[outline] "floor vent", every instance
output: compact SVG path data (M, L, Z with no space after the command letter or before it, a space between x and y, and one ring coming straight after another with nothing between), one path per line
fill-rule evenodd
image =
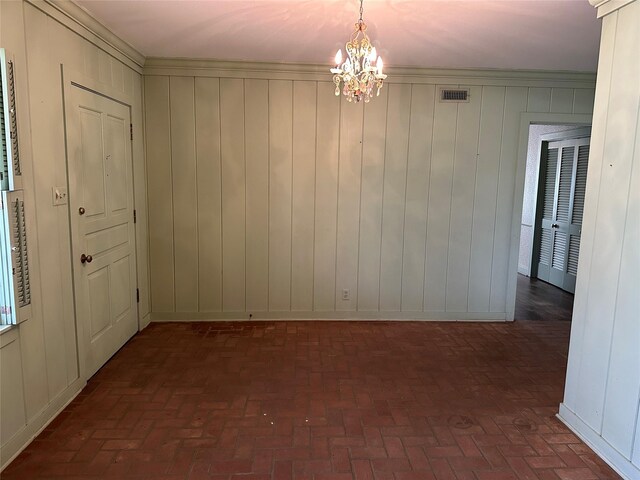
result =
M469 102L469 89L454 89L444 88L440 90L440 102Z

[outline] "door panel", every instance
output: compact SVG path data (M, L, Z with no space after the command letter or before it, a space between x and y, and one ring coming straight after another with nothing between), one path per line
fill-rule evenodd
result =
M84 205L88 213L87 217L102 217L105 213L105 204L104 167L102 154L104 149L102 134L102 119L100 113L83 107L79 107L79 111L81 123L81 135L80 144L82 149L81 154L82 160L84 165L82 183L82 193L84 201Z
M105 294L108 292L108 276L109 274L107 266L94 271L87 275L87 287L91 314L90 317L91 324L90 335L92 340L109 326L109 312L108 295Z
M127 243L129 234L128 230L128 226L126 223L121 225L117 225L109 229L91 233L86 235L86 251L95 252L91 254L95 256Z
M542 190L541 194L542 212L536 233L538 245L538 278L571 292L575 291L582 219L583 215L589 148L589 137L548 143L546 153L542 160Z
M556 222L562 223L564 228L568 224L570 217L571 197L572 191L571 187L572 183L572 177L574 161L574 154L575 148L572 146L562 148L562 151L557 193L557 203Z
M558 156L559 152L558 148L548 148L545 158L542 159L542 172L544 176L544 180L542 210L542 216L540 230L539 253L537 275L541 280L549 281L554 236L554 232L551 226L555 217L555 203L556 205L555 187L557 182L558 168Z
M138 329L136 302L135 259L135 242L133 222L133 196L129 107L95 93L72 86L66 120L69 158L70 207L72 222L72 244L74 268L76 306L86 377L93 375Z
M107 115L105 125L105 142L107 151L112 153L107 155L107 168L106 177L108 185L108 200L111 214L124 213L127 207L127 172L126 157L124 152L125 144L122 140L126 137L128 128L128 121L123 118L119 118Z
M560 231L556 231L554 234L554 239L552 253L551 265L549 278L549 282L561 288L563 287L565 268L565 258L567 239L567 233Z
M111 307L113 320L117 323L129 312L132 306L130 292L132 287L130 283L129 273L131 269L130 257L127 255L115 261L111 266L111 274L110 278L111 284Z

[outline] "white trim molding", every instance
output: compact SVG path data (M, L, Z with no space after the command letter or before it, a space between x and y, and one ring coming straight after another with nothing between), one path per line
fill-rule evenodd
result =
M25 425L10 439L4 444L0 450L0 472L10 464L41 432L73 401L86 385L86 381L80 378L74 381L49 403Z
M184 321L274 321L282 320L303 321L339 321L343 320L382 321L407 321L482 322L506 322L506 313L494 312L414 312L386 311L382 312L370 311L273 311L270 312L151 312L151 322Z
M593 7L597 9L597 17L600 18L613 12L632 2L633 0L589 0L589 2Z
M25 0L25 1L65 26L98 47L116 58L137 72L142 74L142 68L145 63L145 56L110 30L84 9L71 0Z
M468 84L508 86L546 87L595 88L596 73L531 70L454 69L441 69L402 67L388 67L389 83L402 83L447 85ZM160 58L150 57L146 59L143 75L237 78L274 79L332 81L332 76L327 65L290 63L249 62L175 58Z
M625 480L637 480L640 476L640 470L612 446L600 435L585 423L581 418L562 403L559 408L558 418L568 427L614 470Z

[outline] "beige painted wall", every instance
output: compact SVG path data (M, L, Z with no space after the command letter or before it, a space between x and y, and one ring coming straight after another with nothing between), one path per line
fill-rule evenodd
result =
M138 281L141 292L140 319L149 321L146 225L146 199L142 131L142 82L141 69L114 48L49 4L43 2L1 1L0 6L0 46L10 49L16 56L19 127L26 207L33 314L29 320L0 333L0 420L2 426L0 436L0 465L4 466L86 383L78 371L70 252L69 215L67 206L54 207L52 203L52 186L67 186L64 122L61 75L61 63L67 71L78 72L106 87L116 89L134 98L132 113L136 129L133 143L134 173L136 185L138 268Z
M634 0L619 8L624 2L605 2L598 13L612 11L604 16L595 103L584 215L564 401L560 408L560 417L627 479L640 479L640 273L640 28L640 1Z
M445 81L423 71L417 75L396 76L370 104L351 104L334 96L332 83L322 74L304 76L289 66L233 68L200 62L196 68L169 61L145 68L152 318L156 320L210 318L335 318L505 319L508 315L507 290L510 249L517 238L512 229L521 112L591 114L594 89L540 77L534 79L449 73ZM448 104L436 100L441 83L470 87L470 103ZM345 288L351 297L342 299Z

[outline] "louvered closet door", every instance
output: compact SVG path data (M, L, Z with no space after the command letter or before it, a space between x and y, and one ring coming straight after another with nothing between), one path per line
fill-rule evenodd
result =
M575 289L584 203L589 150L589 137L549 143L543 163L542 174L542 213L537 234L538 250L538 278L573 293Z
M73 256L78 322L81 327L82 351L85 362L83 366L87 378L97 371L137 330L135 238L133 219L133 196L129 108L114 101L80 88L72 87L69 112L67 112L67 135L69 158L70 205L73 235Z

